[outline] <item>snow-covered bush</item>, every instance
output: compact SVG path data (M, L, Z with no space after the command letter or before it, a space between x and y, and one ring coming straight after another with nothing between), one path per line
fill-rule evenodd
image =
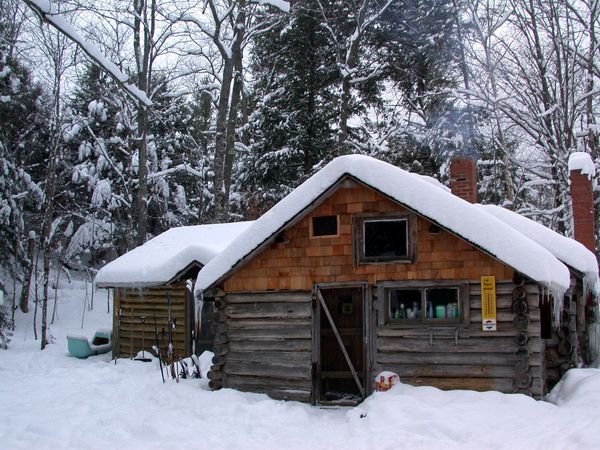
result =
M12 335L13 322L10 313L9 309L3 303L3 293L4 292L0 291L0 348L6 349L9 342L10 342Z

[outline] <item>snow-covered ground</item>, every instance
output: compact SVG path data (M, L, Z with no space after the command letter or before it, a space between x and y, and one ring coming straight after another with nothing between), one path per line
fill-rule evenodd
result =
M600 369L573 370L553 392L549 402L536 401L521 395L464 391L444 392L434 388L398 385L386 393L377 393L355 408L324 409L293 402L274 401L263 395L241 393L233 390L207 391L205 380L192 379L162 383L157 362L147 363L119 360L116 365L107 354L81 360L68 356L66 334L91 335L95 329L111 327L111 316L106 311L106 291L97 291L94 311L86 311L83 331L80 324L85 293L83 284L74 282L59 291L59 321L50 329L55 342L42 352L33 337L31 315L18 315L16 332L8 350L0 350L0 448L12 449L25 448L111 448L288 449L509 448L547 449L600 448Z

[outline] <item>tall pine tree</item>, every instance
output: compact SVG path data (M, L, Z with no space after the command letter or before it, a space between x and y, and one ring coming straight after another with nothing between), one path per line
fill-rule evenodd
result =
M335 57L326 31L321 25L322 18L318 2L309 0L296 3L287 17L269 32L258 36L252 53L252 68L257 80L251 97L255 106L249 125L251 140L248 153L244 155L242 167L246 170L238 176L238 190L246 199L247 215L256 217L286 195L302 181L313 173L313 167L329 157L334 148L336 114L337 96L334 87L337 75Z

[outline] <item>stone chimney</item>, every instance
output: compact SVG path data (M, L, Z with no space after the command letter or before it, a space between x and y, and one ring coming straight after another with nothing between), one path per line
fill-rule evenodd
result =
M477 170L476 161L472 158L463 156L452 159L450 166L450 187L453 194L471 203L478 203L477 180Z
M593 200L592 180L595 174L595 166L590 155L584 152L575 152L570 155L568 163L570 178L570 188L572 200L574 239L586 246L591 251L595 254L595 214Z

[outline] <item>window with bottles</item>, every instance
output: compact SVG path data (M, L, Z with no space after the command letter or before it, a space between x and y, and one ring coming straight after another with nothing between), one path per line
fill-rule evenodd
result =
M387 320L391 322L404 322L408 323L427 322L457 322L461 320L462 312L461 303L460 286L437 286L435 287L414 287L406 288L400 287L387 289Z

